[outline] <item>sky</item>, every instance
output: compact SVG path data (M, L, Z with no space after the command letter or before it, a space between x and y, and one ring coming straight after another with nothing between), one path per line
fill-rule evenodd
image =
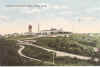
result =
M100 25L100 0L0 0L0 34L10 33L19 32L26 32L28 31L27 28L30 23L33 27L33 32L37 32L38 30L38 23L40 26L40 30L54 28L61 29L61 28L66 31L69 31L79 33L100 33L100 29L99 31ZM10 8L9 6L10 4ZM29 6L30 5L32 6Z

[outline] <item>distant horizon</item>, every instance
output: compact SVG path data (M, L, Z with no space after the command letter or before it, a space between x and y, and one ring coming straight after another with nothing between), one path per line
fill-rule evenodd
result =
M90 34L88 33L93 34L100 34L100 32L76 32L64 30L63 28L59 28L60 29L61 29L66 32L69 32L82 34ZM28 32L28 27L26 32L25 30L23 31L15 32L11 31L13 32L7 32L3 33L5 32L0 32L1 35L12 34L16 33L23 34ZM45 30L49 30L53 28L58 29L58 28L52 27L52 28L41 29L40 31ZM32 29L33 34L34 33L38 33L38 29L37 31L33 31L33 27Z

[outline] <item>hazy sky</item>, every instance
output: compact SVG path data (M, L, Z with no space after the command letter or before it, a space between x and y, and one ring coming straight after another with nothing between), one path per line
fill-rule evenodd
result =
M27 32L27 28L28 24L32 24L33 26L33 32L37 32L37 27L39 23L40 25L41 30L44 29L48 29L52 27L59 29L62 28L67 31L80 32L86 32L84 33L91 32L95 32L99 33L100 32L99 28L100 30L100 0L0 0L0 33L5 33L22 32ZM7 7L7 5L37 5L41 5L39 6L45 5L45 7L40 7L40 8L36 6L34 7Z

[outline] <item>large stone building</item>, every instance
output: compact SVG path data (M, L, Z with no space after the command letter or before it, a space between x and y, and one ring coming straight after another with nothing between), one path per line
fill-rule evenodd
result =
M61 29L58 30L58 29L53 28L49 30L41 30L40 32L40 36L43 37L43 36L46 37L46 36L51 37L63 36L68 37L72 34L72 32L68 32L64 31Z

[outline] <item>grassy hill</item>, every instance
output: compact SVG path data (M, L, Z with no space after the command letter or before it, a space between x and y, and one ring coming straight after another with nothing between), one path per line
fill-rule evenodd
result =
M45 63L34 60L31 60L31 61L28 59L20 56L17 51L18 51L19 48L17 44L16 45L16 41L3 38L0 38L0 66L48 66L52 64L45 64ZM31 55L31 52L27 52L30 53ZM32 50L31 49L31 51L32 51ZM45 53L45 52L44 51L44 53Z
M46 66L50 65L49 66L55 65L53 66L93 66L100 65L99 63L100 63L100 62L97 63L96 63L91 60L82 60L75 58L71 58L67 56L63 57L59 57L55 56L54 59L54 63L56 64L45 64ZM26 47L24 51L23 52L24 54L33 58L40 59L42 61L42 65L44 62L48 62L53 63L53 56L52 52L49 52L44 50L40 48L29 46L24 46Z
M79 43L79 42L74 40L70 38L61 37L51 38L45 37L43 38L39 38L37 39L37 43L36 44L44 47L56 50L67 52L81 55L87 56L91 56L95 54L94 49L93 51L93 47L84 45L83 43Z
M43 47L55 50L66 52L75 54L85 56L90 56L94 58L95 57L96 57L100 58L100 53L98 52L99 53L94 52L93 48L96 47L98 46L96 45L100 46L100 38L96 36L92 36L92 37L86 34L74 34L70 37L46 37L36 38L37 41L36 44ZM17 59L19 61L23 63L21 65L36 66L50 66L48 65L52 66L52 64L48 64L42 63L45 61L53 62L52 61L52 53L50 53L44 50L30 46L24 46L26 47L23 52L25 54L30 57L36 58L42 60L42 62L41 62L35 61L37 60L29 61L29 60L22 57L21 56L21 61ZM79 65L87 66L96 65L100 65L100 61L99 63L92 62L93 59L89 60L91 61L86 61L75 59L77 58L61 57L55 57L55 61L56 65L60 65L58 66L64 65L65 67L65 65L69 66L67 65L72 66L81 66ZM17 49L15 45L16 45L14 41L12 40L25 40L29 39L33 40L35 38L32 36L15 36L17 37L12 37L6 38L9 40L5 40L5 38L2 42L1 40L1 45L2 43L3 42L10 45L11 46L11 44L14 46L13 49L10 47L9 48L10 50L15 51L19 50ZM20 62L19 64L14 64L15 65L20 65ZM1 48L0 48L1 50L3 49ZM16 61L15 58L14 61ZM14 65L12 64L10 64L10 65ZM15 53L17 52L13 52ZM10 61L12 61L11 59Z
M21 65L22 64L21 59L17 52L16 42L11 40L7 40L4 38L0 38L0 65L3 66L3 65L6 66L19 65Z

